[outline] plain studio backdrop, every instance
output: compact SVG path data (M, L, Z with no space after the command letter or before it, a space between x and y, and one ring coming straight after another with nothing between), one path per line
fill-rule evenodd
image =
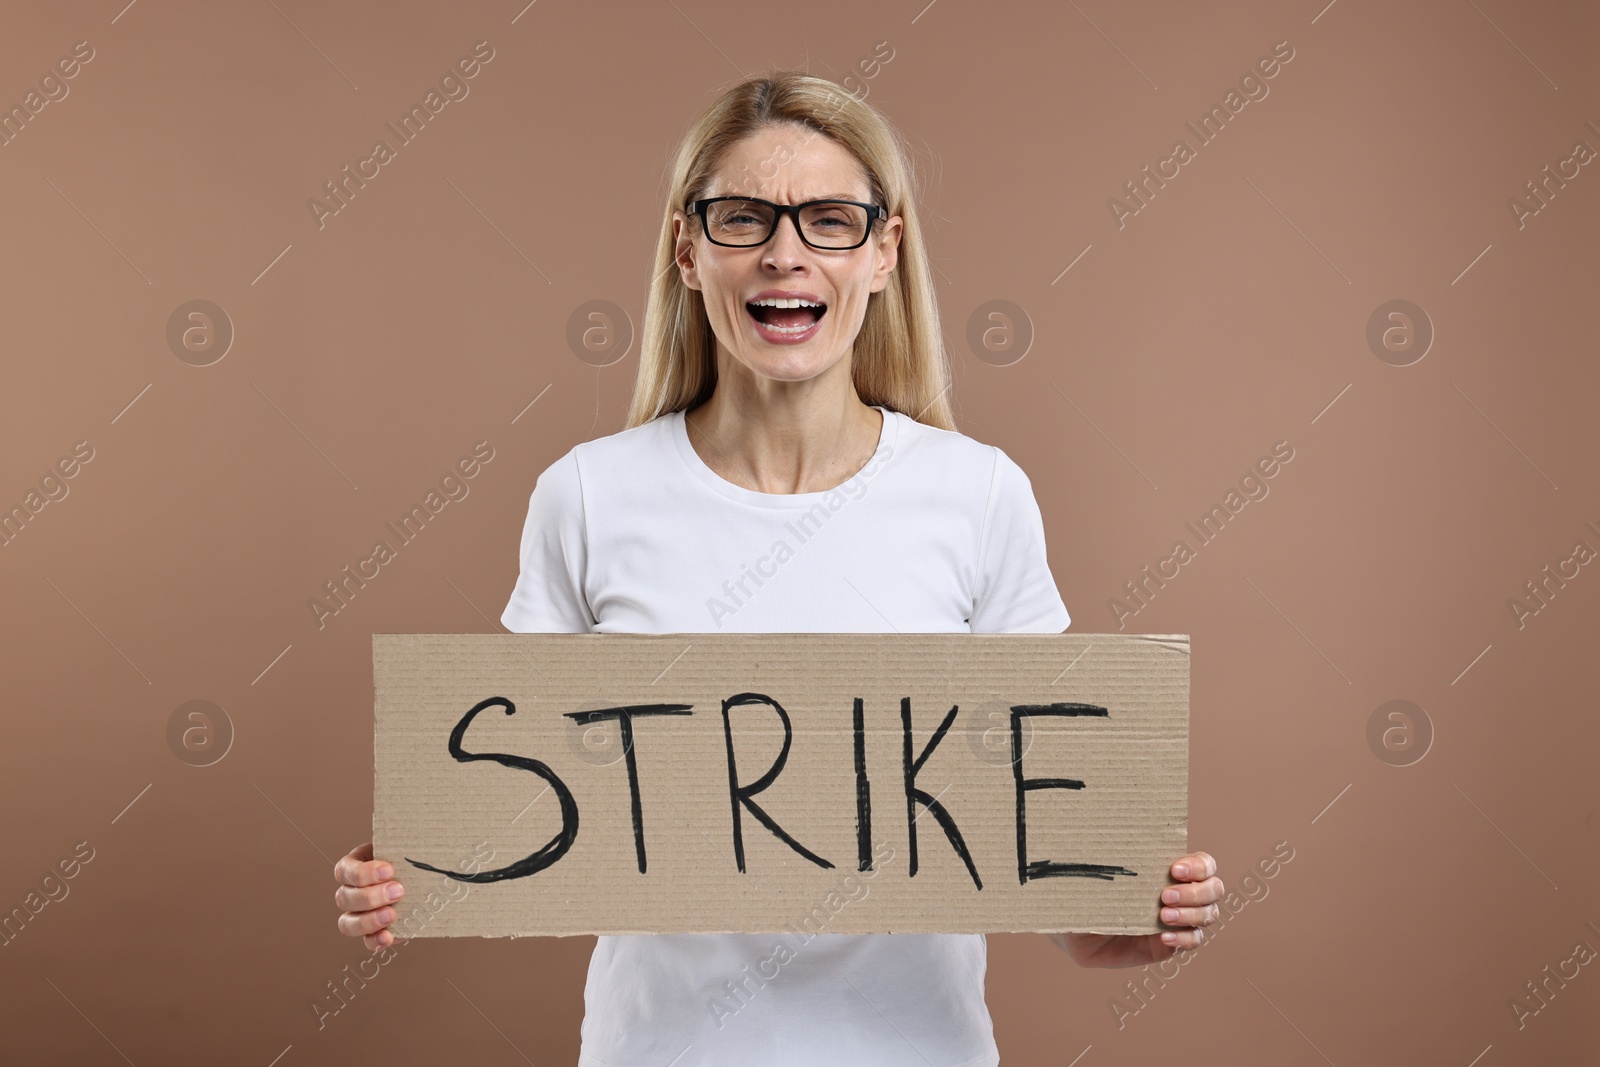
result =
M911 3L759 6L715 0L628 3L107 3L12 4L0 42L5 411L0 427L5 744L0 750L1 1061L32 1064L572 1063L591 939L418 941L333 994L370 954L335 930L333 860L372 835L372 633L492 633L518 573L517 540L535 476L574 444L623 427L670 151L693 116L744 75L799 66L867 95L913 143L962 431L1004 449L1031 476L1073 631L1193 635L1189 846L1213 852L1233 898L1207 946L1161 973L1080 969L1038 935L991 936L987 997L1006 1064L1571 1064L1597 1043L1600 799L1595 783L1600 494L1592 308L1600 185L1594 5L1509 3ZM383 538L396 552L352 595L328 593ZM432 492L448 502L409 540L388 532ZM413 131L401 120L432 91L443 102Z

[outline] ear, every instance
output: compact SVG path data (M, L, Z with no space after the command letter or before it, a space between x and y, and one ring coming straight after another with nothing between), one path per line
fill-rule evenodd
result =
M876 247L879 258L869 291L877 292L887 288L890 275L898 262L898 246L903 232L903 221L900 216L896 215L886 220L876 241Z
M675 211L673 215L674 261L686 286L694 290L701 290L702 286L698 277L698 263L690 233L691 219L682 212Z

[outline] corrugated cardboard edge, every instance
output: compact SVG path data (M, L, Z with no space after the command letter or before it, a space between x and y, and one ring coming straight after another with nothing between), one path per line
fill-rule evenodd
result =
M1188 836L1190 802L1189 773L1189 753L1192 736L1191 721L1193 704L1192 677L1187 670L1184 685L1185 708L1183 736L1184 740L1183 764L1184 770L1184 816L1182 823L1185 853L1191 849ZM1186 657L1191 656L1191 634L1145 634L1130 636ZM1165 874L1166 884L1171 885L1180 884L1173 878L1170 869ZM1158 922L1162 929L1178 930L1184 928Z

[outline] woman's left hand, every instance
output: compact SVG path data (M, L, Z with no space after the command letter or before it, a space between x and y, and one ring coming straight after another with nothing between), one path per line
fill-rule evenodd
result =
M1180 858L1173 863L1171 873L1180 885L1166 887L1162 895L1161 922L1181 929L1145 935L1115 935L1084 933L1051 934L1051 938L1081 965L1091 967L1114 967L1137 966L1164 960L1181 949L1195 948L1205 941L1203 928L1215 922L1221 913L1217 903L1225 894L1223 883L1216 875L1217 861L1208 853L1199 851Z

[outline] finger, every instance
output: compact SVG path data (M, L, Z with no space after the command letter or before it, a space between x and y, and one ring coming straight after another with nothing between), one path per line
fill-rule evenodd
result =
M372 859L372 845L369 843L353 851L335 865L335 878L343 884L354 886L367 886L394 879L393 866L386 861Z
M366 887L342 885L335 890L335 904L342 911L365 911L375 909L398 900L404 895L404 886L399 882L393 880Z
M1196 928L1190 929L1164 932L1160 935L1163 944L1178 950L1195 948L1202 944L1206 938L1205 930Z
M1202 851L1187 855L1174 862L1172 870L1173 877L1184 881L1200 881L1215 875L1217 866L1215 859L1208 853Z
M341 933L352 937L376 932L394 921L395 913L392 908L384 907L373 911L350 912L342 913L338 920L338 926Z
M1200 907L1165 907L1161 909L1160 917L1162 922L1175 926L1198 927L1208 925L1216 921L1220 914L1220 907L1216 904L1210 904Z
M1222 900L1225 895L1225 888L1221 879L1213 876L1201 882L1189 883L1166 887L1161 894L1162 903L1169 905L1196 906L1214 903Z
M342 883L348 882L345 873L347 868L357 867L360 863L371 860L373 856L373 843L369 842L358 846L334 864L334 876L336 880Z
M398 946L404 943L406 939L396 937L391 930L385 929L373 934L363 934L363 942L370 951L379 951L392 946Z

